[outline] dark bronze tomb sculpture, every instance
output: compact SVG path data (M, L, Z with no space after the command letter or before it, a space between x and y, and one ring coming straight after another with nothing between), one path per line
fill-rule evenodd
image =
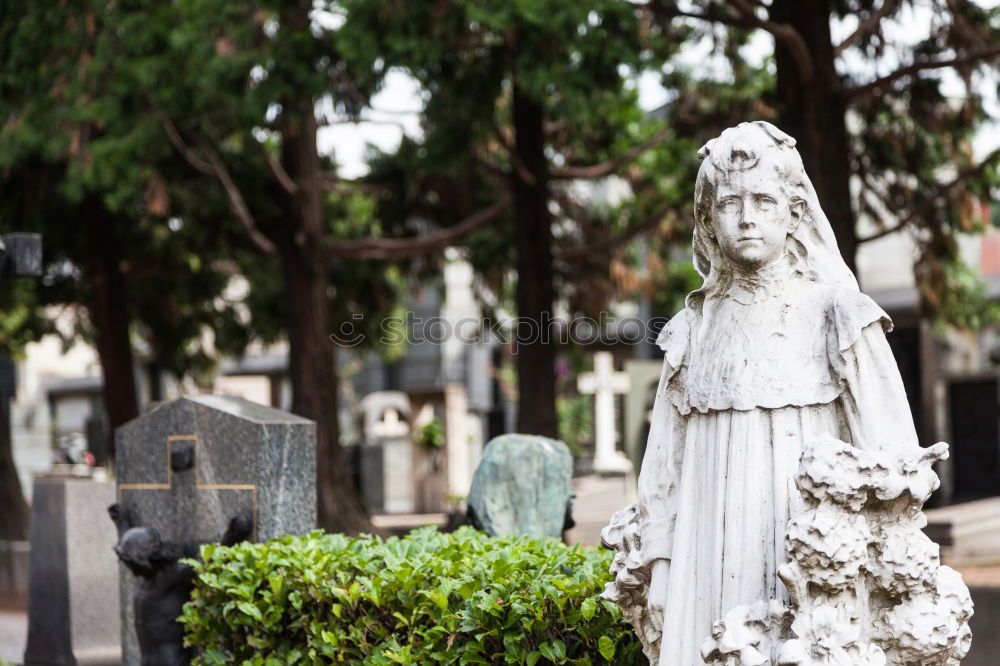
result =
M138 519L125 507L115 504L107 509L118 530L119 540L114 549L118 557L135 574L138 584L133 600L136 631L142 656L142 666L187 666L194 656L194 649L183 646L183 627L176 619L181 615L183 605L189 600L194 580L194 569L179 560L186 558L198 558L201 543L179 543L162 540L154 528L140 525ZM220 540L221 545L230 546L250 538L253 525L249 516L235 516L230 519L227 530Z

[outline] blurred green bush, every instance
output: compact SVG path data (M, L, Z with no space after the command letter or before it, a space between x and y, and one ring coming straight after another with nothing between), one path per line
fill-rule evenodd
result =
M301 537L283 537L260 544L243 543L231 548L209 545L202 548L203 563L193 563L198 574L195 589L181 619L186 628L186 642L203 650L195 664L292 664L339 663L362 664L646 664L639 642L616 606L597 597L609 577L610 551L566 546L554 538L492 538L466 526L449 535L427 527L402 538L349 538L317 532Z

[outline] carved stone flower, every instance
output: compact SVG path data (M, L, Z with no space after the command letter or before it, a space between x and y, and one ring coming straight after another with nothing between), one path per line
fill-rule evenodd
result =
M859 644L860 630L845 607L823 604L810 611L799 612L791 626L796 638L783 643L778 655L777 666L884 666L886 662L885 656L879 646Z
M723 620L716 622L713 627L712 636L705 641L701 649L703 660L709 664L718 664L724 666L771 666L770 655L773 642L777 640L790 618L790 612L781 601L774 600L770 602L758 601L751 605L740 605L727 612Z
M868 499L868 490L890 474L890 467L875 455L856 448L827 434L808 442L801 459L800 469L796 479L796 484L802 493L816 502L829 502L841 505L853 511L859 511Z
M943 443L938 443L933 446L918 450L916 455L898 460L894 466L892 473L874 488L876 496L882 500L892 500L907 494L911 506L918 509L940 485L939 478L932 468L935 462L948 458L948 446Z
M939 546L933 542L908 520L893 524L882 524L877 531L877 538L873 540L874 547L874 555L865 566L872 576L876 586L894 596L919 593L927 581L933 580L935 572L940 565Z
M959 573L946 566L940 566L935 573L932 586L904 599L902 603L882 611L876 624L876 638L889 653L894 656L894 663L913 663L925 666L948 666L957 665L967 652L971 643L971 633L968 626L968 620L972 614L972 601Z
M786 538L786 549L791 559L797 562L806 580L827 589L838 590L853 584L868 559L868 546L871 536L867 523L863 515L846 511L837 506L824 503L814 509L805 511L795 518L789 526Z

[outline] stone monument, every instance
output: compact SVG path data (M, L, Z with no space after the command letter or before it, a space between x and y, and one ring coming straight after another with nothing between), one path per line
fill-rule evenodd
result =
M117 513L128 516L128 526L145 528L162 543L186 545L219 541L236 517L248 517L251 540L263 540L283 534L302 534L316 528L315 474L315 423L298 416L236 398L216 396L185 397L162 404L119 428L117 432ZM133 598L137 588L134 574L121 565L122 657L124 666L137 666L141 662L134 622Z
M411 427L412 417L409 397L402 391L378 391L367 395L359 402L362 415L362 439L359 452L362 499L370 513L412 513L415 509L413 469L413 445L411 439Z
M939 563L937 547L919 532L925 521L919 509L939 483L930 466L947 455L947 445L919 448L902 383L884 334L891 330L891 320L863 293L844 262L791 137L764 121L732 127L699 151L703 161L695 187L694 264L704 282L662 331L657 343L666 354L640 477L637 502L614 515L601 540L617 551L605 597L618 603L633 623L651 661L660 666L695 666L702 663L751 666L863 666L916 664L931 666L957 665L969 648L970 594L957 573Z
M106 480L47 474L35 476L33 486L28 607L28 633L24 656L25 665L72 666L79 664L117 664L121 659L119 614L118 573L111 550L116 541L114 527L105 517L106 506L114 500L114 484Z
M593 358L594 368L592 372L582 373L578 378L578 391L582 394L594 394L594 422L595 454L593 464L595 471L600 473L623 474L631 472L633 468L631 463L622 452L616 449L615 404L615 395L628 392L629 386L629 375L623 372L615 372L612 352L603 351L594 353Z
M540 436L513 434L497 436L486 445L483 457L474 474L467 504L470 523L493 536L522 535L559 537L564 530L572 527L571 505L573 494L570 484L573 468L573 459L564 442Z

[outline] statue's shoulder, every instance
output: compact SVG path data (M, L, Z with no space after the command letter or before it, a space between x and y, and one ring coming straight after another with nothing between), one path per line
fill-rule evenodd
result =
M829 333L836 337L838 350L844 351L853 345L860 336L863 329L874 322L881 322L884 331L889 332L892 328L892 320L871 297L852 286L845 286L799 279L795 297L817 316L822 316Z
M695 311L686 306L666 322L660 331L656 340L657 345L662 351L667 351L680 345L686 346L690 329L692 318L696 316Z

